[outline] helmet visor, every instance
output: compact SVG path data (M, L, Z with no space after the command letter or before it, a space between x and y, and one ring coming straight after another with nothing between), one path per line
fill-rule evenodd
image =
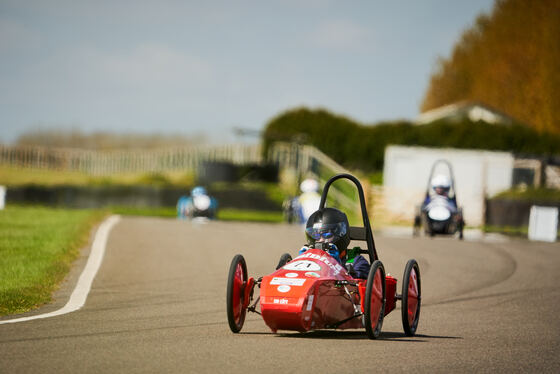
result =
M312 227L306 228L306 232L310 237L316 241L321 242L333 242L339 239L346 234L347 229L345 224L342 222L334 224L316 224Z
M196 186L198 187L193 188L192 192L191 193L192 196L197 196L206 195L206 191L204 187Z

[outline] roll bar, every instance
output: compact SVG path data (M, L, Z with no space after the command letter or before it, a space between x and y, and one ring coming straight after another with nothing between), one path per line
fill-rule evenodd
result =
M450 176L451 180L451 188L453 192L453 199L456 199L456 191L454 183L454 175L452 166L450 162L444 159L437 159L432 166L428 180L428 182L426 192L426 196L429 196L431 181L433 179L433 175L437 165L440 163L442 163L446 165L449 171Z
M371 227L367 211L363 189L358 179L352 175L344 173L343 174L339 174L332 177L327 181L323 189L320 202L319 209L323 209L325 206L329 188L333 182L339 179L348 179L354 183L358 191L363 223L363 227L350 227L349 235L351 240L357 240L366 241L367 245L367 251L362 250L362 253L368 253L371 263L378 259L378 257L374 241Z

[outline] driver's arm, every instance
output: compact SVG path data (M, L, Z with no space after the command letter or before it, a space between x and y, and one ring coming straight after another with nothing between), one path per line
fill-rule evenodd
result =
M356 278L367 279L369 272L370 268L370 264L368 262L363 256L359 255L355 257L354 262L353 268L356 273Z

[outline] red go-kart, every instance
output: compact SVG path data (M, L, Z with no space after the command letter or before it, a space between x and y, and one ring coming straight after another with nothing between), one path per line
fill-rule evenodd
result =
M239 254L234 257L229 270L227 289L227 312L230 329L236 334L242 329L247 311L260 314L269 328L275 333L279 330L289 330L303 332L322 329L341 329L364 328L369 338L374 339L379 336L384 317L395 308L397 299L402 301L402 322L405 334L411 336L415 334L419 318L421 302L421 288L419 266L414 259L409 260L405 268L401 294L396 293L397 279L385 274L384 266L378 258L367 213L363 190L360 183L354 176L347 174L340 174L331 178L324 187L319 208L324 209L329 188L334 181L343 178L349 179L356 185L359 195L364 227L350 227L350 239L367 242L367 249L360 249L360 252L369 255L371 266L367 280L353 278L339 262L322 249L320 243L294 259L288 254L282 255L277 271L257 279L248 276L245 258ZM256 288L260 289L260 296L255 297Z

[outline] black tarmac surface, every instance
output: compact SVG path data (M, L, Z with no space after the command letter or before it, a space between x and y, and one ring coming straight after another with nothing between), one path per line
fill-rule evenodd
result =
M103 263L84 307L79 311L52 318L0 325L0 373L266 373L477 372L560 372L560 244L538 243L524 240L460 241L450 238L375 237L379 255L388 273L398 278L399 294L405 264L410 257L418 260L421 269L423 298L419 327L416 337L405 337L401 326L400 305L385 318L380 340L368 340L364 330L327 331L272 334L258 315L250 313L240 334L229 331L226 314L226 278L231 258L238 253L244 254L250 275L257 276L272 272L282 252L296 253L304 241L302 229L296 226L215 222L204 224L152 218L125 218L112 230ZM30 314L55 310L64 305L87 255L86 251L53 303Z

